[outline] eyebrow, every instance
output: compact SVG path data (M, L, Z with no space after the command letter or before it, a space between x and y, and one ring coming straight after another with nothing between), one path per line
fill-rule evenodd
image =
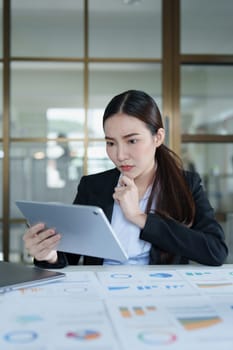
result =
M129 134L125 135L124 134L123 139L131 138L130 137L141 135L138 133L131 133ZM106 135L105 138L106 139L110 140L114 140L114 138L112 137L110 137Z

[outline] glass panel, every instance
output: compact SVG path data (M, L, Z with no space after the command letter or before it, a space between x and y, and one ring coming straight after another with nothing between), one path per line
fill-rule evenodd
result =
M132 57L145 58L161 58L161 0L149 0L145 1L139 0L124 1L94 0L89 0L89 55L92 57L121 57L128 58Z
M198 53L209 54L233 54L232 36L233 30L233 23L232 19L233 7L233 0L211 0L211 2L208 0L181 0L181 52L192 54Z
M4 260L3 259L3 233L2 224L0 221L0 261Z
M210 201L215 210L219 212L226 213L233 212L233 151L232 144L219 144L209 143L207 144L195 143L182 144L182 156L186 168L193 170L194 169L198 171L202 178Z
M2 145L2 143L0 143L0 199L1 197L0 204L0 216L2 219L3 213L2 200L3 196L3 186L2 188L3 182L3 159L4 155Z
M152 96L153 96L159 107L161 109L162 102L161 97L161 64L128 64L122 63L114 64L116 63L103 64L90 64L90 74L89 89L90 93L89 102L88 121L89 137L104 137L102 125L102 118L104 109L113 96L126 90L131 89L138 89L143 90Z
M1 62L0 65L0 83L1 81L0 88L0 137L2 137L3 131L3 66Z
M182 133L197 134L233 134L233 66L187 66L183 66L181 72L181 105L182 127Z
M10 227L10 249L9 260L13 262L20 262L22 261L29 262L24 259L24 246L22 237L25 232L26 228L26 224L11 224Z
M105 142L90 142L88 148L88 174L92 174L107 170L112 168L115 167L111 160L108 157L106 153L106 146Z
M4 1L0 0L0 58L4 57L3 56L3 2Z
M1 197L0 204L0 216L2 219L3 215L3 209L2 205L3 201L2 202L3 194L3 190L2 186L3 182L3 158L4 154L3 153L2 144L0 144L0 199ZM2 224L0 221L0 260L3 260L3 235L2 228Z
M82 0L42 0L38 1L34 0L11 0L12 16L11 30L12 34L12 41L11 52L12 56L35 57L83 57L83 21L84 13Z
M12 217L23 218L15 204L15 200L19 199L41 201L57 201L67 203L72 203L76 193L78 184L83 173L83 163L84 147L83 142L78 142L70 141L68 142L49 142L44 144L34 143L12 143L10 151L10 169L11 173L10 184L10 200L11 206L10 211Z
M70 134L73 137L84 137L84 114L83 91L83 65L76 63L56 63L34 62L15 62L12 64L11 79L11 136L16 137L42 137L55 136L60 133Z

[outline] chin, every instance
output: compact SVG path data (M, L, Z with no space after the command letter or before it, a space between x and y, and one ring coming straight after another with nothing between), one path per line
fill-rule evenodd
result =
M125 175L127 176L131 179L134 180L138 178L139 176L139 174L134 174L129 172L128 175L126 172Z

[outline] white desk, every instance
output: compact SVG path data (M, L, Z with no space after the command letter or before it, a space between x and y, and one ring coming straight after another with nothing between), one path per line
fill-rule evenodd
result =
M0 307L2 318L0 325L0 349L5 350L11 349L16 350L132 350L158 349L185 350L233 350L233 265L226 265L218 268L195 265L183 266L85 266L69 267L62 270L67 273L65 280L27 289L23 289L0 296Z

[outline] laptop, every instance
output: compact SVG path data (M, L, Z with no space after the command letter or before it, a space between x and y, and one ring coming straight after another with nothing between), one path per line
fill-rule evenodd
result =
M84 205L72 205L60 203L39 202L29 201L21 201L17 200L16 204L30 225L42 222L49 228L55 228L56 232L62 236L57 248L60 251L74 253L82 255L91 256L122 261L127 260L128 256L105 215L102 209L96 206Z
M34 266L29 266L17 263L10 262L0 261L0 293L2 293L18 289L30 287L35 286L39 284L46 283L61 279L61 278L65 277L65 273L55 271L51 270L42 269Z

